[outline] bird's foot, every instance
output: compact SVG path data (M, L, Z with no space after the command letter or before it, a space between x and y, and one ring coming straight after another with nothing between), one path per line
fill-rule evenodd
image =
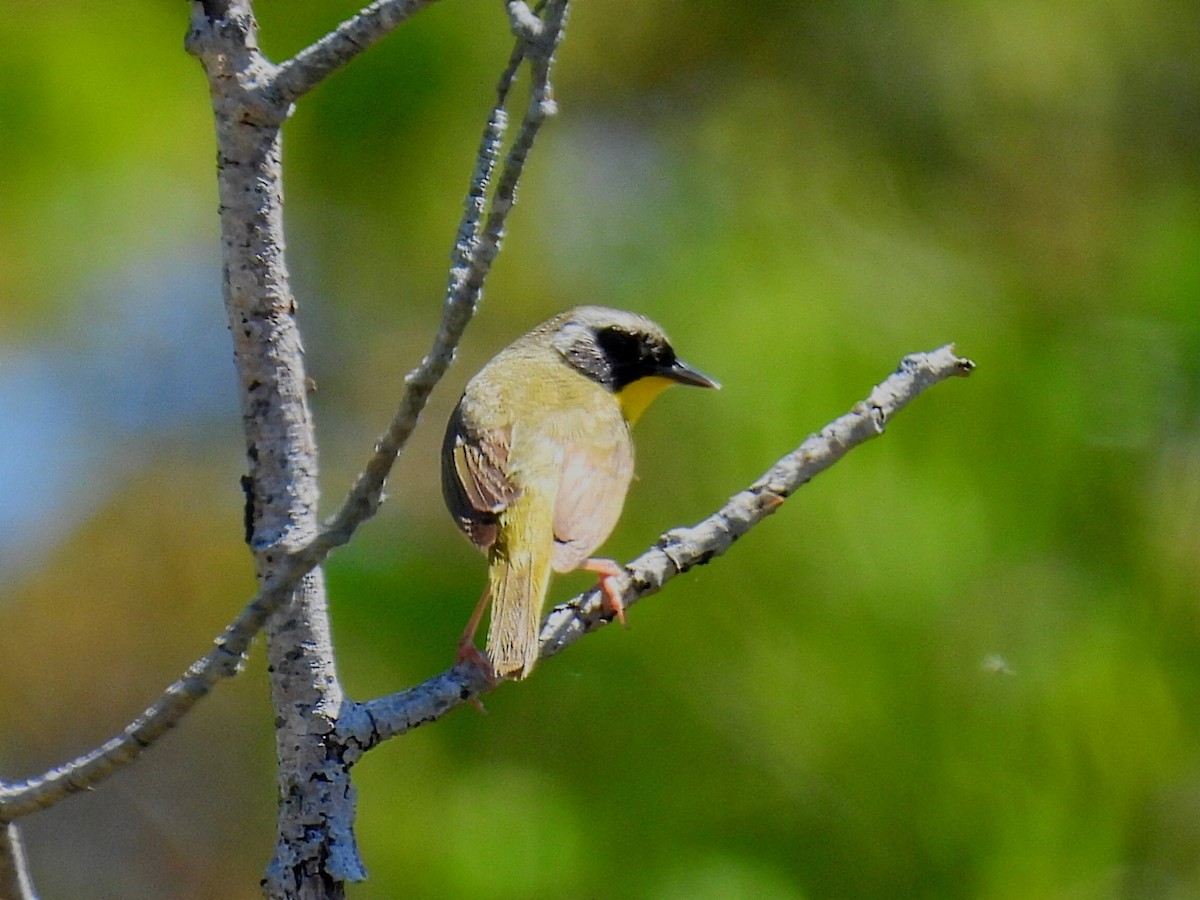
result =
M471 666L481 673L486 681L488 692L497 686L498 680L491 663L486 654L478 649L470 639L465 636L456 647L455 662L456 666L464 664ZM470 697L470 701L480 713L486 714L486 710L478 696Z
M610 559L598 558L587 559L580 568L594 573L598 576L599 586L603 595L605 604L611 614L617 618L624 627L629 627L625 614L625 605L618 581L626 571L614 561Z

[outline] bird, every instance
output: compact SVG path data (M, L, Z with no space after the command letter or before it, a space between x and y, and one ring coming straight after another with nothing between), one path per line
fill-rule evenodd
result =
M617 582L622 570L613 560L591 556L608 537L619 518L634 471L634 453L630 429L653 400L672 383L718 389L716 381L679 359L662 327L640 314L599 306L577 306L547 319L497 353L468 383L447 424L441 455L442 489L447 508L462 532L487 557L487 584L457 646L456 663L470 661L482 669L493 686L501 678L525 679L537 663L540 620L551 574L583 569L596 574L609 612L625 623L624 608ZM491 612L484 655L475 647L475 633L490 602Z

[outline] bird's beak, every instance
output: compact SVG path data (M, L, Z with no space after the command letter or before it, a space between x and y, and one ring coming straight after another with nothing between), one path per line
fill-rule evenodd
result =
M660 372L660 376L682 384L715 389L720 389L721 385L715 380L697 370L681 360L675 360L673 364Z

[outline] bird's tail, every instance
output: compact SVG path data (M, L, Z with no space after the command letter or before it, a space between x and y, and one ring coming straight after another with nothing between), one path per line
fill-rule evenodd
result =
M497 540L490 552L488 579L491 602L491 613L486 645L488 658L497 677L511 676L521 679L529 675L538 658L541 613L549 582L553 541L549 504L536 502L528 493L502 513Z

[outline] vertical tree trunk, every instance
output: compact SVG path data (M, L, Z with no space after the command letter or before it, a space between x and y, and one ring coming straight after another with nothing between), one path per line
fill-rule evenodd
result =
M317 450L307 391L302 345L285 257L280 127L290 110L273 108L256 89L274 70L258 51L254 18L247 4L233 1L207 23L226 52L205 55L216 114L224 297L234 347L249 472L246 483L247 533L260 583L271 576L291 552L311 541L318 532ZM329 744L344 699L333 661L323 573L316 568L267 623L266 634L278 757L279 809L276 850L263 882L266 895L277 898L335 898L344 896L344 880L364 877L352 832L353 799L348 770Z

